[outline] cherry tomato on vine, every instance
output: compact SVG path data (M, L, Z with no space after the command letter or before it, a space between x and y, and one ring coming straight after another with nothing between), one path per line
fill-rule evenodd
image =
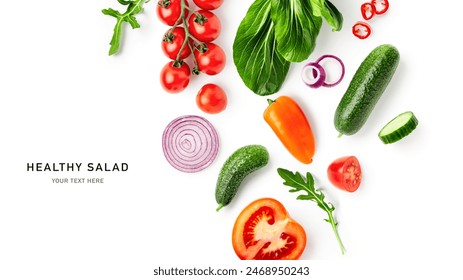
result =
M226 62L226 56L224 52L221 47L213 43L207 43L205 49L198 50L197 48L194 52L194 55L196 59L198 66L198 70L209 75L215 75L219 73L224 69Z
M211 114L216 114L221 112L225 110L227 105L227 96L224 90L218 85L209 83L203 86L199 91L196 97L196 101L197 105L203 112Z
M277 200L270 198L263 198L255 201L248 205L239 215L234 225L232 235L232 244L235 252L240 259L269 260L294 260L299 259L305 249L306 243L306 235L304 230L301 225L292 219L282 204Z
M160 21L167 25L172 26L176 23L179 18L181 14L181 0L160 0L158 1L157 10L157 14ZM186 18L189 12L187 8L184 9L184 14L185 18ZM185 0L185 3L188 7L188 2L189 1ZM181 19L179 23L182 22Z
M214 10L218 8L222 5L223 1L224 0L193 0L196 5L200 8L206 10Z
M183 62L180 63L171 61L166 64L162 69L160 75L160 81L162 86L167 92L172 93L178 93L184 90L188 86L190 79L190 69L187 63Z
M210 42L216 39L220 35L221 29L221 23L217 16L213 13L209 11L204 10L200 10L195 14L191 15L188 21L188 28L190 32L194 37L200 41L205 42Z
M362 173L359 161L355 156L345 156L337 159L330 164L327 171L328 175L328 178L332 184L342 190L350 192L354 192L358 189L361 182L362 177Z
M178 57L179 61L184 59L191 55L191 50L187 43L184 47L183 45L184 43L186 35L185 31L183 27L177 27L172 30L167 31L164 35L161 45L163 51L166 56L173 60L176 60L179 53L182 47L183 46L180 56ZM192 40L190 43L193 44Z

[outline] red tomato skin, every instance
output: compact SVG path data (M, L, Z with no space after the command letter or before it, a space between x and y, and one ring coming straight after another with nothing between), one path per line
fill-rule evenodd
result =
M219 73L224 69L226 62L226 57L225 53L221 47L213 43L207 43L208 50L202 54L197 48L194 52L194 55L198 64L198 69L202 72L208 75L215 75Z
M331 183L338 188L345 191L351 192L355 192L359 187L361 182L362 176L361 168L358 159L354 156L346 156L337 159L330 164L327 170L328 178ZM345 176L354 176L357 181L353 184L348 184L345 180ZM350 166L354 169L349 171Z
M173 60L177 59L178 52L179 52L185 40L185 35L186 37L185 31L183 27L176 27L172 32L173 37L172 42L169 42L164 39L163 40L161 44L162 51L163 51L166 56ZM188 45L185 45L180 55L179 59L182 60L186 58L191 55L191 50ZM168 35L169 31L168 30L164 36L164 38Z
M172 93L178 93L184 90L188 86L190 79L190 69L187 63L183 63L180 67L173 66L174 62L170 61L161 69L160 80L161 84L165 91Z
M216 39L220 35L221 29L221 23L217 16L212 12L205 10L200 10L196 12L201 15L207 19L202 24L194 20L198 18L196 14L191 15L188 21L188 28L191 34L197 39L202 42L207 43L212 41Z
M224 90L219 86L215 84L210 83L203 86L198 93L196 97L196 101L197 105L203 112L211 114L216 114L221 112L225 110L227 106L227 96Z
M181 14L181 0L170 0L170 4L166 7L165 8L162 6L163 0L159 0L158 3L156 11L159 19L162 22L167 25L172 26L176 23ZM188 9L184 8L184 14L185 18L187 17L189 13ZM189 1L185 0L186 5L188 6L188 2Z
M304 229L299 223L292 219L283 205L275 199L271 198L261 198L252 202L242 210L235 222L232 233L232 242L233 248L237 256L243 260L296 260L301 257L306 247L306 234ZM287 239L291 240L291 244L286 244L287 246L280 247L268 252L263 251L266 247L266 243L276 241L276 239ZM254 225L253 221L257 219L269 225L266 227L262 227L260 232L262 239L258 240L254 239L256 231L249 229ZM264 211L271 215L270 220L258 218L263 218ZM272 241L268 238L273 234Z
M200 8L206 10L214 10L218 8L223 4L223 0L193 0L196 5Z

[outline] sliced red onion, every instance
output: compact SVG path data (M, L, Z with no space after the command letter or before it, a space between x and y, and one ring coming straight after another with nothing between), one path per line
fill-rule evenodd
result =
M330 58L335 60L338 61L341 67L341 74L339 78L336 82L331 83L327 83L325 79L322 85L325 87L332 87L338 85L342 80L345 74L345 68L344 64L340 58L336 56L329 54L326 55L324 55L319 58L318 59L315 63L319 64L321 61L327 58Z
M319 88L325 83L326 75L325 71L321 65L316 62L312 62L307 64L303 67L301 75L302 77L302 81L308 86L312 88Z
M219 146L219 141L217 133L215 129L211 123L203 117L192 115L186 115L177 118L170 122L165 129L162 138L163 151L167 160L172 166L178 170L189 173L198 172L209 166L215 159L217 155Z

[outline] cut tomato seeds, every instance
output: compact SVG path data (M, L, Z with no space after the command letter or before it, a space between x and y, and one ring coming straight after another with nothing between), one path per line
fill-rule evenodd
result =
M234 225L232 236L232 244L236 254L240 259L269 260L292 260L299 259L305 249L306 243L306 235L304 230L301 225L292 219L282 204L277 200L270 198L263 198L255 201L250 204L239 214Z

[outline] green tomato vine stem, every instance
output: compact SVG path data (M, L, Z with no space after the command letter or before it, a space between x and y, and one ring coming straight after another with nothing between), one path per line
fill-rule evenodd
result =
M171 33L178 25L182 24L185 32L185 38L183 43L176 57L176 61L181 61L180 56L184 49L187 45L190 49L193 57L194 66L192 70L192 74L197 75L199 74L198 64L195 56L194 55L194 51L195 47L194 42L201 46L205 44L193 36L188 29L187 20L185 16L185 9L198 16L198 12L191 8L186 4L185 0L181 0L181 12L179 17L173 26L170 30ZM188 39L194 40L193 47Z

